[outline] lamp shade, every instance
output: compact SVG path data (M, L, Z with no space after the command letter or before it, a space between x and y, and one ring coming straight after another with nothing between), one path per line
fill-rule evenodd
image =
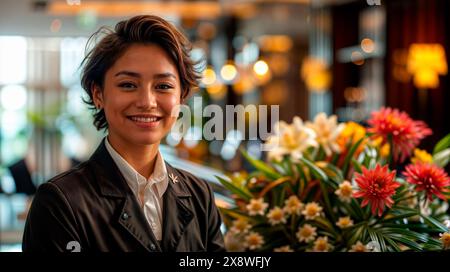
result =
M407 61L407 71L413 75L413 82L416 87L421 89L430 88L435 88L439 86L439 75L446 75L448 71L445 50L441 44L412 44L409 49Z

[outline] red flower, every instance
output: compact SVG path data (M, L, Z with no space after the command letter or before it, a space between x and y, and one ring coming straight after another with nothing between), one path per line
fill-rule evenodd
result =
M387 164L383 167L377 164L375 169L370 169L362 168L362 174L356 173L355 176L355 180L358 185L360 190L354 193L354 197L363 199L361 207L363 207L370 203L372 214L376 215L378 209L378 216L382 215L385 205L390 208L394 202L391 197L391 196L395 194L395 189L401 185L394 180L396 173L395 171L389 172Z
M406 158L410 156L413 150L419 143L425 137L432 134L432 132L424 122L412 120L406 112L400 112L399 110L390 108L382 108L380 111L372 113L372 118L368 120L368 123L371 127L367 130L371 133L374 133L374 137L382 137L382 144L389 143L388 139L389 135L392 139L394 150L392 150L395 161L403 162Z
M403 173L406 178L407 182L417 185L415 186L416 191L425 191L428 198L431 201L434 195L446 201L446 197L441 193L449 192L449 188L444 188L450 185L450 179L445 171L441 168L433 164L427 163L417 163L408 165Z

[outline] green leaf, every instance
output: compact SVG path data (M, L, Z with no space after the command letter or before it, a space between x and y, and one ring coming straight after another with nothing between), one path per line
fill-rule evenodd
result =
M376 236L377 234L378 240L380 243L381 251L385 252L388 251L387 248L385 240L385 236L377 231L375 233Z
M387 234L393 234L400 235L405 238L415 241L416 240L418 240L422 242L428 242L429 239L427 234L419 233L414 231L408 230L402 228L394 227L391 227L387 228L382 228L381 231L382 233Z
M401 252L402 251L400 247L398 246L396 242L392 240L389 236L383 235L385 236L383 236L385 240L394 250L394 251L399 252Z
M219 208L219 210L225 214L230 216L236 219L239 218L245 218L249 219L252 217L247 214L239 210L235 209L233 209Z
M449 147L450 147L450 133L449 133L436 144L433 150L433 155Z
M399 220L403 220L404 218L408 218L414 216L418 214L418 212L406 212L406 213L394 216L387 219L382 220L381 223L393 222Z
M375 231L371 230L373 229L368 228L367 230L371 241L372 241L380 245L381 248L381 246L381 242L378 236ZM380 251L385 251L385 247L384 250L383 249L383 248L380 249L382 250Z
M420 216L425 220L425 221L428 224L436 228L437 231L443 232L447 232L450 230L447 227L435 219L431 217L423 215Z
M433 155L432 159L434 164L438 165L438 166L443 168L449 163L450 159L450 148L443 149L445 150L440 151Z
M352 160L352 165L356 171L356 172L361 173L362 173L362 167L360 163L357 160L353 159Z
M343 172L345 178L347 176L348 168L349 168L349 164L354 154L358 148L361 143L365 138L363 137L354 144L350 149L348 153L345 158L342 172Z
M240 188L235 185L229 181L226 180L218 176L215 176L220 182L222 185L233 193L244 199L248 201L252 198L253 198L253 195L245 189L244 188Z
M344 213L350 215L350 217L359 221L363 220L363 218L358 215L360 214L358 214L353 210L349 204L350 203L342 202L341 203L342 207L341 207Z
M390 237L393 240L397 241L407 246L412 249L417 251L421 251L423 250L421 246L417 243L416 242L406 238L401 235L397 234L390 234L389 238Z
M333 187L337 188L337 185L341 183L344 179L343 175L341 170L335 166L327 162L324 162L324 167L319 166L319 168L323 170L328 177L335 182L335 183Z
M257 169L268 175L266 176L272 179L277 179L283 176L276 172L275 173L274 169L267 164L260 160L256 159L252 157L243 149L241 149L241 152L248 162L254 166Z
M362 237L363 230L365 227L366 226L362 225L361 226L352 230L350 236L351 236L349 240L348 241L347 245L350 246L351 246L357 243L358 240L363 240Z
M307 166L311 171L315 177L324 181L328 180L328 178L326 174L318 167L313 163L307 159L305 158L300 158L300 159L303 163L307 165Z
M333 226L327 219L322 217L317 217L319 218L314 219L314 222L310 223L317 226L331 233L333 233L333 236L336 236L337 234Z

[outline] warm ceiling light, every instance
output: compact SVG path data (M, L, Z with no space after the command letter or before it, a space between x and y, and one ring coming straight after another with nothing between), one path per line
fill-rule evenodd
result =
M164 16L176 15L184 18L207 19L213 19L218 17L221 13L221 8L220 3L208 1L183 2L179 1L173 2L155 2L133 1L82 1L80 5L70 5L65 1L51 1L48 10L48 14L59 16L63 15L68 16L75 16L84 11L88 10L94 12L102 17L122 17L131 16L139 14L157 14Z
M265 75L268 71L269 69L268 65L265 61L261 60L260 60L256 62L253 67L254 72L258 75L261 76Z
M236 77L237 75L237 71L236 67L232 64L225 64L221 69L220 73L222 78L226 81L233 81Z
M412 44L409 49L407 61L407 71L413 75L413 81L415 86L420 89L431 88L436 88L439 84L439 75L446 75L448 71L445 52L444 48L439 44Z
M361 52L357 51L353 51L351 54L351 60L354 64L359 66L364 64L364 57Z
M331 84L331 74L325 62L321 59L313 57L308 57L302 62L301 72L301 76L305 83L308 90L314 92L323 92L328 90Z
M364 52L368 53L372 53L375 49L375 42L372 40L368 38L366 38L361 41L361 48Z
M203 74L202 83L207 86L212 84L215 83L216 79L216 74L213 68L209 67L208 68L204 70Z
M293 44L292 40L289 36L283 35L264 35L259 38L259 42L261 49L261 50L265 51L274 52L286 52L290 50L293 46Z

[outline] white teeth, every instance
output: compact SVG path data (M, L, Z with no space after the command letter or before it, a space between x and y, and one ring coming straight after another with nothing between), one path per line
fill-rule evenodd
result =
M157 118L155 117L131 117L131 120L138 122L145 122L147 123L152 122L156 122L157 120Z

